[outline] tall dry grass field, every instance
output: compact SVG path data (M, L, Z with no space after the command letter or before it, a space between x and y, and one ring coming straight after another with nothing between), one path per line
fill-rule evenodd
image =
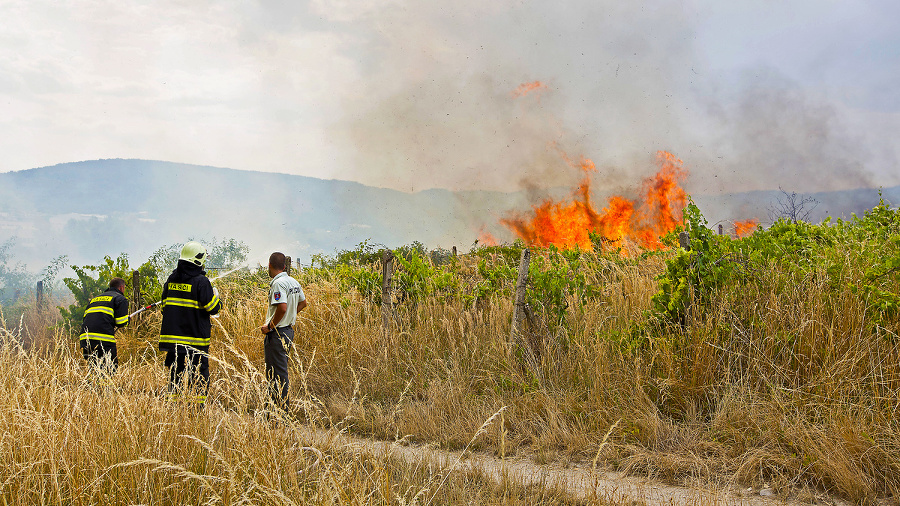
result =
M219 327L211 402L204 408L165 401L166 372L155 358L144 327L137 326L123 337L123 360L118 373L110 378L88 368L67 334L32 331L42 342L26 348L17 328L0 330L0 504L120 505L125 504L179 505L190 504L354 505L359 504L575 504L550 485L524 487L511 482L497 483L475 471L460 472L450 466L436 467L429 462L410 463L389 453L371 451L334 437L336 433L312 430L295 419L260 410L264 386L259 380L254 357L243 353L241 345L254 350L248 335L232 341ZM237 305L232 305L225 324L241 315Z
M537 328L537 364L522 360L508 339L513 302L504 295L476 305L437 297L398 308L394 329L383 333L379 307L343 290L329 277L305 276L312 305L303 319L293 375L305 375L307 392L299 392L310 418L326 424L338 423L359 434L460 448L491 413L506 405L504 426L479 442L480 448L499 454L519 453L538 460L587 461L680 484L735 484L758 487L770 485L780 492L810 498L825 492L860 502L900 495L900 346L896 318L873 325L865 301L846 284L836 290L822 271L800 279L776 268L753 274L769 281L726 287L716 293L708 307L691 313L683 326L645 323L664 259L653 257L639 263L617 263L598 258L584 265L591 282L605 289L601 300L568 312L566 325L554 331ZM862 277L861 271L843 274L851 282Z
M777 263L745 269L738 279L717 288L676 323L650 317L653 298L670 255L653 255L628 261L586 252L578 270L601 294L582 305L572 295L562 321L551 326L539 317L526 326L528 357L510 338L511 286L478 300L439 293L413 300L396 300L392 326L383 329L380 305L347 285L341 272L313 268L298 274L311 306L302 313L291 358L292 414L308 426L337 429L363 436L529 457L537 461L585 462L685 485L771 486L781 494L813 500L820 494L834 494L860 503L900 494L900 320L886 313L875 322L870 301L851 288L863 282L865 266L849 261L842 271L812 266L802 274ZM199 413L161 401L166 377L155 348L160 315L149 314L120 335L122 366L111 387L93 391L68 335L55 334L48 349L35 353L4 344L2 415L5 433L3 497L67 497L94 504L115 496L146 504L163 496L174 503L189 496L227 502L243 496L259 502L279 502L281 497L317 503L411 502L429 479L393 463L308 444L284 426L272 430L265 420L262 336L255 330L264 321L268 277L260 272L222 279L218 284L226 308L214 322L209 406ZM461 293L474 292L481 282L476 259L462 257L451 267ZM465 479L442 492L443 502L470 485ZM482 425L503 407L503 417L484 429ZM377 274L379 264L358 266ZM351 500L334 490L351 490Z

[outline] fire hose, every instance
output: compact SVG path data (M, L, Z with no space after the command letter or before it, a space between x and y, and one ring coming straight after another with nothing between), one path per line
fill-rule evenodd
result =
M163 301L159 301L152 304L142 307L138 309L134 312L129 315L129 319L134 317L135 316L160 304Z
M162 303L164 301L157 301L157 302L147 305L138 309L129 315L129 319ZM236 268L229 271L210 280L212 282L222 278L245 267L244 265L240 267Z

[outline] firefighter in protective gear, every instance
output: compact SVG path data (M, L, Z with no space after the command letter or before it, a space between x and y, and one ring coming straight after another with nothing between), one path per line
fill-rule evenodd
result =
M206 247L192 240L184 245L176 268L167 279L162 292L162 319L159 343L160 350L166 352L165 366L169 368L169 391L172 399L183 399L200 404L205 403L209 380L209 364L208 355L211 333L210 316L218 313L222 306L216 290L212 286L203 269L207 256Z
M117 329L126 326L129 320L128 311L128 301L123 294L125 282L122 278L115 277L110 281L108 289L100 295L92 298L85 310L80 337L80 343L85 359L93 366L101 368L110 374L115 373L117 368L117 351L115 333Z

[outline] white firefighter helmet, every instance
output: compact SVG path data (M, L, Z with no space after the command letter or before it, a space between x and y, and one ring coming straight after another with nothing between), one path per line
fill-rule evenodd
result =
M198 242L194 241L190 241L183 246L181 253L180 259L187 261L202 267L205 263L207 256L208 256L206 248Z

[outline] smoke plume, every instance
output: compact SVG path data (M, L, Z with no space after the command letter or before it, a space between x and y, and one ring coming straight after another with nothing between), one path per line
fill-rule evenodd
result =
M558 156L558 151L592 158L600 169L595 177L598 192L624 192L652 173L656 150L667 150L682 158L692 175L685 187L691 193L719 193L787 187L801 191L823 191L895 183L885 172L872 173L870 150L875 141L848 127L848 109L826 93L815 93L770 67L748 68L744 83L719 78L695 38L703 7L667 2L646 2L642 8L615 1L581 1L559 4L529 1L455 6L412 2L374 2L358 13L345 8L321 8L322 14L363 32L371 65L361 75L355 92L344 97L343 111L330 128L334 140L344 147L346 176L368 184L410 191L428 188L517 190L575 185L578 178ZM540 81L543 85L531 94L513 94L520 85ZM896 161L896 152L881 153L880 165Z

